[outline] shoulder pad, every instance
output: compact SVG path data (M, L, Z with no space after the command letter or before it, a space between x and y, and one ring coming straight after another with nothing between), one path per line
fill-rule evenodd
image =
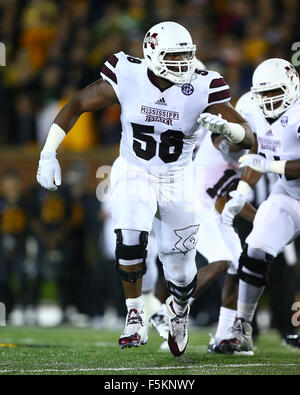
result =
M118 76L126 75L129 73L133 66L137 66L143 63L143 59L141 59L128 55L121 51L121 52L114 54L108 58L102 67L101 71L101 75L103 79L109 82L118 85Z
M118 84L118 75L119 71L122 67L120 69L120 65L122 62L123 58L125 54L123 52L119 52L119 53L114 54L108 58L102 66L100 74L102 78L110 83L114 86Z
M197 82L199 84L202 91L207 92L207 106L210 106L214 104L227 102L231 100L230 89L228 83L224 79L218 72L207 70L201 70L196 67L194 75Z
M208 104L209 106L215 104L222 103L230 101L231 97L230 88L227 82L219 73L214 71L210 71L208 77L210 77L209 85L208 90Z

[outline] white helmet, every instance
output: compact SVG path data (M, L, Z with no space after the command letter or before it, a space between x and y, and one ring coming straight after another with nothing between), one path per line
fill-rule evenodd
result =
M205 70L206 68L206 67L199 59L195 58L195 68L199 68L201 70Z
M195 69L194 61L195 57L196 45L194 45L190 34L184 27L177 23L173 22L163 22L154 26L146 33L143 44L144 57L148 67L153 73L159 77L166 79L174 83L183 84L189 82ZM170 53L182 53L184 60L177 61L164 59L165 55Z
M241 114L242 116L244 112L244 109L248 109L251 102L251 100L253 97L252 93L253 92L249 91L245 93L238 99L238 100L235 105L235 110Z
M275 118L282 114L285 111L300 97L299 84L299 77L297 72L293 65L284 59L276 58L272 58L261 63L254 72L252 80L252 86L251 90L256 101L267 118ZM275 89L281 89L282 93L271 97L261 94Z

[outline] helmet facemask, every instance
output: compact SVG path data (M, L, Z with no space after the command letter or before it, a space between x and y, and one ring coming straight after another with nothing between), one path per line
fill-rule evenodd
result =
M178 48L174 49L163 49L158 56L159 67L161 77L169 80L174 83L187 83L191 81L191 77L195 70L195 49L185 49L185 51L178 51ZM172 55L177 55L182 57L182 60L171 60Z
M290 105L294 102L291 98L289 92L288 88L283 84L279 84L272 87L267 87L270 89L252 87L251 90L256 101L264 113L265 117L270 118L276 118L286 111ZM271 96L267 96L268 92L277 90L282 92Z

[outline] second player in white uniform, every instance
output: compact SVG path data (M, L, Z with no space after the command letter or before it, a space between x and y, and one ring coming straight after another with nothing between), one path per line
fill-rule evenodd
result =
M240 167L245 168L243 175L233 199L226 204L222 214L224 221L230 224L233 218L243 206L250 192L262 174L268 172L278 174L278 180L274 186L268 199L261 204L256 214L252 231L246 240L247 247L241 257L239 268L239 288L237 320L233 328L233 337L230 343L233 349L239 352L252 352L251 324L259 299L264 290L268 280L268 274L273 258L277 256L289 242L298 236L300 229L300 126L300 118L299 114L300 106L299 77L293 65L282 59L268 59L258 66L254 73L252 90L253 98L242 111L244 115L252 126L256 134L257 144L250 154L240 158Z
M238 161L247 151L238 147L219 135L215 135L203 128L197 143L193 162L195 170L195 184L198 188L197 193L199 201L199 210L200 225L198 233L198 242L196 248L208 261L209 265L198 270L197 283L193 296L195 300L209 285L227 270L227 275L222 296L222 305L220 311L219 324L215 335L212 339L213 348L230 335L230 331L236 315L237 275L237 270L239 259L242 249L239 237L232 227L222 221L221 214L216 208L216 202L226 197L227 193L235 188L243 172L239 168ZM165 338L165 329L164 311L163 306L151 320L154 326L162 337ZM249 221L251 209L251 222L255 214L255 209L247 204L247 213L244 209L242 213Z
M228 273L235 274L241 250L240 240L234 229L223 222L220 213L216 210L215 206L217 199L225 195L228 190L240 179L241 172L238 165L238 159L245 153L244 149L237 152L231 152L226 140L222 140L219 144L214 145L214 136L208 131L194 159L194 165L202 170L202 182L198 185L200 186L199 195L201 207L200 214L200 225L197 249L207 259L209 263L220 261L227 261L231 263Z

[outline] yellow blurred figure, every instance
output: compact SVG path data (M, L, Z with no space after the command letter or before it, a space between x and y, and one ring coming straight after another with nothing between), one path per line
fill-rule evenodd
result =
M88 112L82 114L79 119L67 135L63 142L61 146L66 149L79 152L87 150L95 147L95 145L99 143L99 139L96 127L95 119L93 113ZM59 103L59 110L67 102L67 98L63 98Z

